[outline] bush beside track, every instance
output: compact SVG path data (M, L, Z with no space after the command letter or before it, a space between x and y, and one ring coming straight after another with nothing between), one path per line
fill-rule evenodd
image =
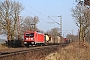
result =
M9 47L19 47L23 46L23 40L8 40L7 42L6 40L6 45Z

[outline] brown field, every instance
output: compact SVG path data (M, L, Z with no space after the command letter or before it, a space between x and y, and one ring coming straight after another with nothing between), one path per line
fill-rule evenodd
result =
M31 59L38 60L90 60L90 44L86 43L86 46L79 46L78 42L75 42L71 43L67 46L62 48L58 48L57 50L52 53L49 51L51 50L45 49L41 51L37 51L36 53L34 52L30 52L26 54L23 55L23 54L19 56L17 56L17 60L19 60L19 58L23 58L22 60L33 60ZM4 46L0 45L0 50L7 50L10 49ZM15 58L11 58L12 60ZM31 55L32 55L32 56L31 57ZM23 56L24 57L22 57L22 56Z
M5 46L6 45L0 44L0 50L5 49L9 48Z
M90 60L90 44L86 43L86 46L79 46L78 42L74 42L72 43L68 46L64 48L60 49L57 49L59 50L54 53L52 53L46 56L45 59L46 60Z

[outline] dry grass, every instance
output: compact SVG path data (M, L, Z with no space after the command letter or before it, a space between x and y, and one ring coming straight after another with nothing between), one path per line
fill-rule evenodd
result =
M59 50L55 53L53 53L45 57L45 60L90 60L90 46L87 42L85 47L83 46L79 46L77 42L73 42L75 43L72 43L68 46L64 48L60 49L57 49Z
M3 49L9 48L3 44L0 44L0 50Z
M25 54L21 54L20 56L16 56L17 57L18 57L17 60L19 60L20 57L22 57L22 59L21 60L90 60L90 44L88 44L87 42L85 46L79 46L79 44L76 42L71 43L69 46L63 48L58 48L58 50L55 49L52 49L50 48L50 49L45 49L38 51L35 52L35 51L30 52ZM0 51L1 49L7 49L7 47L0 45ZM51 52L51 51L53 51ZM48 55L48 54L50 54ZM14 58L12 57L14 59ZM56 52L55 51L56 51ZM53 52L53 53L52 52ZM55 53L54 53L55 52ZM14 57L15 57L15 56ZM46 56L46 57L45 56Z

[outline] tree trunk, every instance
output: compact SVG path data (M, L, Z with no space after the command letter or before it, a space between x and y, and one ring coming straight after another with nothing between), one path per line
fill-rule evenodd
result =
M5 19L7 23L7 27L6 25L7 31L7 40L10 40L10 24L7 13L6 14L6 18Z
M83 31L83 44L85 44L85 31Z
M83 27L81 22L80 24L80 33L79 37L80 37L79 41L79 45L81 45L83 42Z
M9 22L8 20L7 27L7 39L10 40L11 40L10 35L10 27Z

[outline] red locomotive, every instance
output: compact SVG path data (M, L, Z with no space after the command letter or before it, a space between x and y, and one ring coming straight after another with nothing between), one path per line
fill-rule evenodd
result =
M64 43L66 44L70 43L70 39L66 38L64 38Z
M44 39L44 34L39 32L33 31L26 31L24 34L24 44L25 46L34 45L44 45L45 40Z

